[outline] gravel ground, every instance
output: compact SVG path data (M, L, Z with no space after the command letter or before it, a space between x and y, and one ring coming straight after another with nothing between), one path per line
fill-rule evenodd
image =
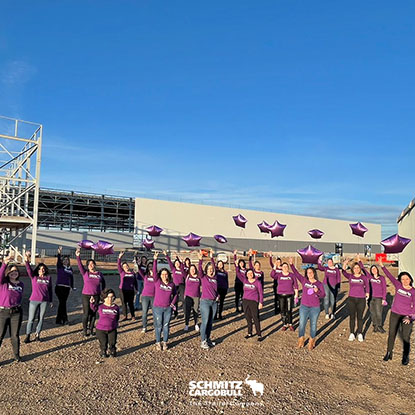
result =
M69 307L71 325L62 327L55 326L56 300L54 309L48 310L43 332L43 341L21 345L22 363L13 363L10 339L5 339L1 349L0 368L2 391L0 398L0 414L92 414L98 411L110 411L115 414L193 414L201 411L205 414L369 414L415 414L415 406L412 393L415 389L415 375L412 351L410 365L404 368L400 362L402 347L399 338L396 342L394 359L386 364L382 360L386 347L387 334L373 333L367 321L365 342L348 342L347 308L344 302L348 286L343 282L340 296L338 318L329 322L320 314L317 348L312 351L296 349L297 332L281 332L280 316L274 316L272 286L266 262L263 267L266 272L265 302L261 317L265 340L260 344L254 339L245 340L246 326L244 317L233 312L233 292L228 293L223 320L215 322L212 337L218 344L207 352L200 348L200 340L194 329L185 334L183 319L172 321L171 329L170 350L163 352L155 350L151 314L149 332L141 334L141 321L120 323L118 341L118 357L99 360L98 340L93 337L84 339L81 330L81 309L80 292L82 285L81 277L76 273L75 284L78 289L70 294ZM193 397L189 395L189 381L244 381L248 375L264 385L264 396L254 396L249 385L242 383L241 397ZM26 323L30 285L27 277L23 277L26 288L23 306L26 314L21 333L23 338ZM114 289L118 286L118 275L106 276L107 284ZM296 327L298 322L298 308L294 312ZM235 275L231 272L231 286Z

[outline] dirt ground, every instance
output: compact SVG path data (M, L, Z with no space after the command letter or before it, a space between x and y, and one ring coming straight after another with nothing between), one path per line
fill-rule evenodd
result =
M372 333L369 320L365 325L365 342L348 342L348 314L345 302L348 284L343 281L338 304L338 318L334 321L326 321L322 312L319 318L317 347L314 351L296 350L297 332L281 332L280 316L275 316L269 264L264 260L263 266L266 276L264 309L260 313L265 340L260 344L254 339L245 340L246 324L243 315L234 313L234 296L232 290L228 293L223 320L215 322L212 337L218 344L208 352L201 349L199 336L193 329L185 334L183 319L173 321L171 327L170 350L163 352L154 350L154 333L151 313L149 322L151 330L145 334L141 333L141 311L139 321L121 323L118 333L118 357L98 361L98 342L95 337L83 338L81 330L81 277L77 273L75 280L76 291L71 292L69 300L70 326L56 327L55 322L56 306L48 311L43 330L43 341L21 345L22 363L13 363L10 339L6 338L0 350L0 373L1 377L0 414L94 414L102 411L119 414L247 414L414 414L415 367L412 350L410 366L401 366L401 340L397 338L393 360L386 363L382 361L386 348L387 334ZM254 396L249 386L242 382L242 397L193 397L189 395L189 381L243 381L248 377L264 384L264 396ZM21 334L22 341L26 323L30 285L27 277L22 277L26 288L23 306L25 313ZM106 276L107 286L118 288L119 278L116 274ZM298 307L294 312L296 329L298 322ZM230 273L230 285L233 286L234 273ZM386 330L388 326L388 316L385 323Z

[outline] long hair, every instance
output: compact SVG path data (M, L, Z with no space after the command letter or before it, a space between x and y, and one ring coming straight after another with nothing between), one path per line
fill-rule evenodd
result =
M304 275L307 280L308 278L307 273L310 268L312 270L314 275L314 279L318 280L318 276L317 272L315 268L311 266L310 266L306 268L305 273Z
M159 278L161 279L161 275L163 271L166 271L168 276L168 283L171 283L172 281L171 271L170 270L166 268L162 268L158 273Z
M412 286L414 281L413 282L413 278L408 272L404 271L400 273L399 274L397 278L400 283L403 276L407 276L409 277L411 282L411 286Z
M114 301L116 297L116 295L113 289L109 288L106 288L101 292L100 299L102 303L103 303L105 299L106 299L108 295L112 293L114 296Z
M34 276L39 276L39 268L43 266L45 271L44 275L49 275L49 270L47 266L43 263L39 263L34 270L33 273Z

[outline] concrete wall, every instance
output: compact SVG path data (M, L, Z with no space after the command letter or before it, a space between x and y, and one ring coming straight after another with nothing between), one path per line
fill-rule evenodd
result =
M381 225L364 223L369 230L363 239L352 234L349 225L353 221L348 221L292 215L241 209L237 209L178 202L136 198L135 203L135 227L143 229L151 225L161 226L164 230L161 236L154 239L163 245L168 244L177 244L177 248L186 247L184 243L179 241L179 236L183 236L191 232L203 236L203 246L210 245L223 250L239 249L244 250L252 247L261 251L291 252L310 244L322 250L333 252L335 243L340 242L344 244L344 252L348 253L363 252L365 243L372 245L372 253L380 252ZM287 226L284 232L284 237L271 239L269 234L261 233L256 225L264 220L271 224L276 220ZM240 213L248 220L245 229L236 226L231 217ZM315 227L326 233L321 240L315 240L310 237L307 232ZM214 234L221 234L227 237L229 243L221 245L212 239Z
M401 254L399 254L399 270L408 272L415 277L415 208L408 212L398 224L398 232L400 236L408 238L412 240Z

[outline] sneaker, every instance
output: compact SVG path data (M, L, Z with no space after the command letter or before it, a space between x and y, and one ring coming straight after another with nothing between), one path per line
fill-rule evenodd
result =
M253 337L253 335L251 334L247 334L245 337L245 339L249 339Z
M363 342L364 340L363 336L360 332L357 336L357 338L359 342Z
M379 326L378 328L378 332L382 333L386 333L386 332L383 327Z
M143 327L141 331L142 333L146 333L146 331L147 331L145 327Z
M207 343L210 347L214 347L216 344L216 342L215 342L210 339L209 340L208 338Z
M30 338L30 334L29 336L28 334L24 340L24 344L25 342L26 344L31 342Z
M115 358L116 356L116 351L112 351L110 354L111 359L112 358Z
M264 339L264 337L260 336L258 336L257 340L258 342L262 342Z
M101 358L108 358L108 354L105 352L101 352L100 355Z
M162 350L160 342L157 342L155 345L156 350L161 351Z
M196 324L195 327L195 331L198 332L200 331L200 328L198 324Z
M201 344L201 348L205 350L209 350L210 348L210 347L207 342L208 341L202 341Z
M162 342L162 350L164 351L168 350L168 346L167 342Z
M330 319L333 320L335 319L335 315L333 314L334 313L330 314Z
M350 333L348 340L349 341L354 341L355 339L355 335L352 333Z
M330 318L329 314L326 314L325 317L326 321L327 320Z
M281 330L284 331L288 330L287 329L287 326L283 326Z
M34 341L41 342L40 334L36 334L35 337Z
M290 331L294 332L295 330L293 326L292 325L288 325L290 326L288 327Z
M189 330L189 326L187 325L185 325L184 330L186 332L190 331Z

